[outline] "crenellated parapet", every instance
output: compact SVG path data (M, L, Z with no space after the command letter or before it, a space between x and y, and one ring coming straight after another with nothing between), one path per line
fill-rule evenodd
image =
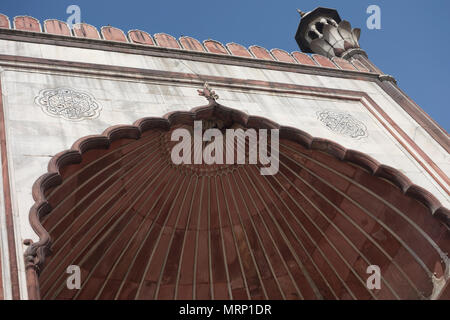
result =
M56 19L49 19L44 21L43 28L44 28L44 32L52 34L57 34L61 35L70 36L72 35L72 32L67 23Z
M111 41L127 42L127 38L122 30L114 27L109 26L105 26L101 28L101 34L103 38L103 39Z
M184 51L193 51L205 54L212 54L237 57L244 59L257 59L290 64L302 65L320 68L328 68L346 71L373 72L371 68L369 68L357 60L353 59L349 61L338 60L329 58L326 54L318 54L310 55L300 52L294 52L290 53L284 50L276 48L271 50L255 45L251 46L247 48L240 44L232 42L225 45L218 41L209 39L202 42L192 37L183 36L178 39L171 35L164 33L151 34L141 30L130 30L127 33L118 28L110 26L104 26L98 29L94 26L87 23L74 24L72 28L65 22L55 19L47 19L41 24L38 19L28 16L17 16L11 21L5 14L0 14L0 29L10 29L28 32L52 34L72 38L106 41L111 42L132 44L142 46L159 47Z
M100 34L97 29L97 28L93 26L86 23L81 23L73 25L73 36L81 38L96 39L101 39Z

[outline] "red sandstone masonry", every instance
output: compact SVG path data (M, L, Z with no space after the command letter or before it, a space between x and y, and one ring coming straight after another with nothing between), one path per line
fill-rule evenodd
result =
M179 38L179 41L183 49L192 51L205 52L207 52L201 43L201 42L194 38L186 36L184 36Z
M365 72L370 72L370 70L364 66L361 62L356 59L352 59L352 61L351 61L354 66L360 71Z
M213 40L205 40L203 43L208 52L220 54L230 55L227 49L223 46L223 44L217 41Z
M354 66L348 61L344 59L335 57L332 60L337 66L344 70L355 71L357 71L356 67Z
M338 69L338 68L331 60L326 57L320 55L314 54L313 53L312 57L318 64L320 66L328 68Z
M103 37L103 39L112 41L127 42L128 42L126 37L123 31L120 29L113 27L109 26L105 26L101 28L101 33Z
M72 33L67 23L56 19L47 19L49 20L45 20L43 24L44 28L44 32L52 34L55 34L67 36L72 36Z
M29 16L17 16L15 17L14 18L14 28L18 30L27 31L37 32L41 32L41 27L39 21L39 20Z
M0 14L0 28L5 28L9 29L11 26L10 27L10 22L8 16L4 15L5 14Z
M269 60L275 60L268 50L260 46L254 45L249 47L249 51L258 59Z
M287 52L281 49L276 49L278 48L270 50L272 54L278 61L282 62L293 63L297 63L295 59Z
M293 52L291 55L296 59L299 64L306 65L317 66L316 62L308 55L304 53L298 52Z
M251 53L243 46L239 44L235 43L229 43L226 45L229 51L232 55L238 56L251 58L253 57Z
M292 141L292 145L303 151L303 145L307 145L307 152L299 152L304 154L306 153L313 159L319 160L320 163L333 167L343 168L342 170L338 170L345 176L347 171L352 173L348 176L358 184L362 184L367 188L377 193L378 187L379 185L382 191L387 188L395 188L394 191L402 197L404 197L403 193L407 193L407 190L414 187L408 179L405 180L401 173L397 170L380 165L375 160L360 153L346 149L330 141L322 139L315 139L303 132L290 130L289 128L284 128L275 123L271 123L270 120L256 117L254 119L246 114L236 111L237 112L227 110L225 107L211 104L210 106L195 109L195 114L191 113L181 112L177 114L183 118L187 117L190 119L197 119L199 114L205 114L204 111L211 112L215 112L211 114L223 115L226 111L231 112L231 116L239 124L246 126L259 128L260 127L266 127L270 126L276 128L280 128L281 136ZM105 145L105 137L107 137L113 144L115 140L109 139L111 136L119 137L122 139L140 137L143 132L140 128L152 128L153 126L146 120L136 122L134 126L122 126L124 135L118 126L110 128L101 136L96 136L94 140L92 136L82 139L80 139L71 150L64 153L59 154L58 158L54 157L50 163L55 164L52 168L49 164L49 173L44 176L46 180L43 179L34 185L33 192L36 196L36 202L30 214L30 220L33 227L38 230L44 230L45 232L39 234L41 240L44 239L42 243L46 243L41 248L46 248L49 244L46 239L50 239L50 235L44 229L39 218L41 217L40 212L35 208L42 208L42 203L55 203L51 199L46 197L50 188L54 187L54 185L48 183L49 179L54 179L54 173L68 172L59 164L69 165L75 163L79 163L79 157L84 155L78 146L86 145L95 146L97 147L91 147L92 150ZM336 196L328 197L330 191L336 194L337 188L324 182L329 175L329 170L321 170L322 174L318 173L317 175L317 179L312 179L311 175L305 175L305 169L300 174L302 178L302 185L310 186L312 185L322 194L327 195L328 199L333 199L334 203L337 198ZM154 120L161 125L162 123L162 119L171 119L169 125L181 122L174 119L177 115L173 114L170 116L165 116L160 120L152 119L152 124ZM408 210L411 206L418 207L417 204L411 204L411 201L406 200L398 205L396 201L391 205L399 206L403 203L406 207L404 209L398 208L402 211ZM361 188L353 188L350 193L345 192L352 199L357 199L354 197L360 197ZM308 191L312 189L308 187L307 189L303 188L300 190L304 190L307 197L311 199L317 199L318 192L316 191L312 193ZM363 169L359 168L357 172L355 172L355 167L346 165L339 159L343 159L364 168L370 171L366 173ZM339 216L332 210L342 209L342 212L346 212L350 213L354 212L354 206L347 212L344 206L338 205L336 209L331 208L331 214L335 217ZM351 234L355 232L355 229L347 223L344 227L345 233L351 237ZM358 237L358 241L354 241L352 236L352 241L356 246L358 248L363 245L366 238L368 237ZM317 203L320 210L324 211L330 207L330 205L322 205L323 201L320 201L315 203ZM367 193L363 193L363 196L366 197L365 203L371 205L373 201L373 196L368 198ZM405 184L400 185L401 190L390 183L396 184L399 180L403 180ZM190 243L185 247L192 248L195 241L195 234L191 239ZM48 271L42 270L44 272L40 274L45 276L46 272L54 273L54 269L49 269L50 264L46 267ZM59 256L64 258L67 251L59 251ZM342 219L340 221L332 218L334 224L341 225ZM316 170L308 163L306 167L301 165L300 167L307 169L308 168ZM408 261L400 260L402 265L409 266ZM418 256L421 257L424 251L421 246ZM124 238L130 237L130 231L126 231ZM36 277L36 274L30 274L28 280L32 279ZM287 180L284 181L293 180L292 175L288 175ZM206 225L202 223L201 230L206 230ZM387 250L391 250L391 244L388 246L383 247ZM76 198L81 198L83 195L77 193ZM346 243L341 240L336 240L336 243ZM287 153L287 159L292 159L291 155ZM66 198L67 194L61 194L61 198ZM423 223L428 225L430 220L427 221L423 220ZM55 221L59 221L58 215L55 216ZM374 182L372 181L375 177L380 178ZM52 278L46 278L50 280L50 285L53 281ZM249 186L244 181L242 185L245 186ZM382 180L381 178L388 179L389 182ZM45 220L44 224L48 224L49 220ZM204 264L202 268L207 268L207 264ZM58 211L53 211L52 214L57 214ZM47 215L48 219L52 219L50 215ZM200 249L202 252L206 252L207 250ZM187 257L192 257L192 254L188 254ZM368 212L376 212L376 208L374 211L370 210ZM325 156L325 161L320 161ZM294 169L295 172L299 172L298 169ZM421 210L427 210L424 206ZM406 228L401 232L407 232ZM42 284L41 289L46 288ZM71 185L69 189L74 190ZM424 277L428 280L426 273ZM105 197L108 197L113 194L109 194ZM362 183L367 181L367 185ZM433 219L429 214L429 219ZM125 265L127 264L127 260L125 259ZM192 258L189 263L191 266ZM64 161L60 161L59 159L64 159ZM355 204L360 202L356 200ZM333 235L327 233L330 237ZM205 243L206 239L201 241ZM37 251L41 253L46 251ZM85 190L86 193L91 191ZM426 217L423 213L421 216ZM368 223L373 226L372 222ZM366 231L370 232L371 228ZM432 238L436 239L437 235ZM58 271L53 274L57 275ZM76 153L79 149L80 153ZM356 177L355 173L359 173ZM202 222L206 222L204 218ZM395 242L393 246L397 246ZM61 180L64 180L63 175ZM437 231L440 232L440 227ZM52 261L55 263L56 259ZM201 271L205 273L204 269ZM390 200L386 203L389 204ZM360 216L359 212L356 213ZM227 119L225 116L223 119ZM61 209L61 206L57 206ZM211 225L213 229L215 227ZM159 254L161 257L163 254ZM357 233L360 231L356 230ZM64 283L65 279L62 280ZM218 108L223 108L222 110ZM65 209L60 211L65 211Z
M130 42L132 43L136 43L146 45L155 45L155 43L152 38L151 35L144 31L138 30L131 30L129 31L128 32L128 37Z
M157 45L162 47L169 48L177 49L181 49L180 46L175 37L172 36L164 33L156 33L158 34L154 34L154 38Z
M74 34L76 37L94 39L101 39L97 29L93 26L85 23L79 23L81 24L77 24L73 25L73 30Z

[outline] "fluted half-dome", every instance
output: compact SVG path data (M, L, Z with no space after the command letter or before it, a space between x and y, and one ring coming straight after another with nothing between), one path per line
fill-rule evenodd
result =
M296 129L281 127L266 120L246 115L217 105L212 105L190 113L174 113L166 119L143 119L133 126L113 127L102 136L89 137L78 141L71 150L55 156L49 166L49 173L38 180L35 186L36 204L31 211L31 221L42 240L30 246L27 262L34 262L39 274L39 289L41 299L408 299L429 298L433 289L432 275L436 268L444 269L449 248L448 213L428 192L413 185L397 170L380 165L369 157L325 140L315 139ZM194 119L220 119L225 127L280 128L280 171L274 176L261 176L258 165L197 166L173 165L167 147L167 136L175 127L190 125ZM78 265L81 269L81 290L69 290L66 285L68 265ZM368 290L366 268L377 264L381 270L381 290Z

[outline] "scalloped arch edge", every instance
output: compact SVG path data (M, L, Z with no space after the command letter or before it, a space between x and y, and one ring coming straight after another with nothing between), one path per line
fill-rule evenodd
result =
M50 251L51 243L50 235L40 222L42 217L51 212L51 208L45 196L45 191L62 183L62 178L59 170L67 165L80 163L85 152L94 149L107 149L113 141L121 139L139 139L144 132L153 129L169 130L173 126L179 124L190 124L194 120L200 120L215 116L222 120L236 122L244 126L259 129L280 129L280 138L287 139L300 144L308 149L322 151L340 160L351 163L363 168L375 176L387 180L400 189L402 193L421 202L429 209L430 213L441 221L450 229L450 210L442 206L438 199L425 189L412 183L410 179L398 170L389 166L383 165L371 157L359 151L348 149L337 143L330 140L314 137L299 129L282 125L263 117L249 115L241 111L223 106L214 101L207 105L194 108L189 111L178 111L168 113L161 117L147 117L136 120L132 125L118 125L107 128L102 134L86 136L77 140L70 149L57 153L49 162L47 172L35 181L32 192L35 203L30 210L29 219L31 226L39 237L39 241L34 243L28 239L23 242L29 246L25 253L26 268L33 268L38 275Z

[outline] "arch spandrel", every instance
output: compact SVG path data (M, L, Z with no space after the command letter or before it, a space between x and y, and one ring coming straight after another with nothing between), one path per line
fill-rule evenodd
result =
M91 136L78 140L71 149L55 156L49 164L49 172L36 181L33 191L36 202L30 213L30 222L41 239L27 249L26 260L30 297L46 299L380 299L414 299L431 297L433 289L432 277L437 262L445 271L447 261L445 254L449 248L449 212L428 192L412 184L408 178L395 169L382 165L365 154L347 149L331 141L315 138L297 129L281 126L269 120L251 116L210 101L210 105L187 112L175 112L160 118L143 118L131 126L111 127L100 136ZM280 169L275 176L261 176L258 165L234 165L213 167L177 166L171 162L167 145L167 135L173 128L191 126L194 120L219 121L224 128L280 129ZM65 286L67 265L80 265L82 285L81 290L70 290ZM368 290L366 286L368 265L379 265L382 271L381 290Z

